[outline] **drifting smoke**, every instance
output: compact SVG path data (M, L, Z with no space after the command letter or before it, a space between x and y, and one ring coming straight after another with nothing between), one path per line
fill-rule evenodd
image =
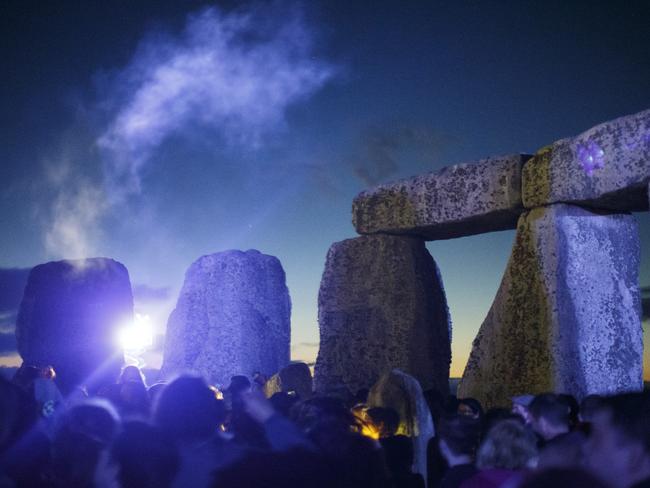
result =
M124 210L128 197L142 192L141 175L144 168L155 160L156 150L170 137L189 138L199 130L228 146L259 149L267 137L286 126L285 113L289 106L306 99L326 84L337 71L332 65L316 60L314 53L314 38L300 10L278 3L229 13L211 7L190 15L180 35L150 36L141 42L127 66L114 75L99 106L110 115L96 142L100 155L104 179L95 181L79 174L64 174L67 180L55 199L46 234L46 249L53 257L85 257L95 254L101 237L101 220L109 214ZM76 162L78 168L86 162Z
M104 214L106 209L105 196L102 189L90 183L85 183L74 189L68 189L57 196L53 206L53 218L52 223L45 235L45 243L47 252L51 255L60 255L72 259L78 259L92 256L96 247L98 219Z
M47 223L44 236L46 253L53 258L79 259L93 255L102 234L98 221L107 210L106 196L101 182L89 169L96 160L88 149L94 144L94 137L80 129L81 124L76 124L71 130L65 131L61 136L59 154L54 157L49 157L44 163L43 175L45 183L41 189L44 193L54 188L52 199L48 206Z
M421 126L402 125L402 126L381 128L375 127L367 129L360 140L357 154L353 159L352 167L355 174L365 186L373 186L386 181L390 177L398 173L400 168L400 160L404 157L406 152L413 152L418 159L431 162L436 160L451 141L449 137L426 126Z
M226 143L256 148L262 144L265 135L283 126L285 110L292 104L308 97L324 85L333 75L333 67L312 58L313 41L299 11L276 6L224 14L212 7L189 17L185 30L178 38L143 42L135 57L119 78L121 84L116 91L126 94L108 128L99 140L99 146L105 150L108 180L129 192L140 192L140 170L153 156L156 150L166 138L197 126L214 132Z

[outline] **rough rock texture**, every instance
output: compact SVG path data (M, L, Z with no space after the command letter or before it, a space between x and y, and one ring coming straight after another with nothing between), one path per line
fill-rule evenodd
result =
M510 406L510 397L521 394L553 391L572 394L579 399L590 393L608 394L642 388L642 355L643 349L638 280L639 242L636 221L630 214L598 214L576 206L558 204L547 207L534 209L520 217L514 246L505 274L493 304L477 336L458 391L458 397L475 397L488 406Z
M315 391L333 391L343 385L353 393L362 388L369 388L385 372L398 368L417 378L425 389L434 388L447 392L450 357L450 320L444 291L437 267L421 239L403 236L373 235L350 239L333 244L329 250L319 293L320 348L315 369Z
M289 363L291 303L283 269L278 259L255 250L243 251L229 251L203 256L192 264L186 273L184 284L175 309L171 314L168 322L161 376L167 378L176 373L188 371L202 374L213 383L228 386L231 376L239 374L250 376L253 371L259 371L267 375L274 373Z
M304 363L292 363L271 377L267 382L264 389L265 395L269 397L278 392L295 392L301 400L306 400L312 396L312 376L308 365Z
M64 393L71 391L76 385L85 385L92 390L103 382L114 382L118 375L124 358L116 337L118 328L133 317L133 298L127 269L121 263L105 258L93 258L84 260L51 262L36 266L31 270L17 319L16 334L19 353L26 364L40 366L52 365L57 373L57 382Z
M397 369L385 373L370 390L367 403L370 408L377 407L392 408L400 415L400 423L395 434L409 436L413 442L414 452L413 471L422 474L423 478L427 480L427 446L429 441L435 434L432 417L420 385L416 379Z
M560 202L573 203L591 207L619 211L639 211L648 209L647 189L650 178L650 109L642 112L601 124L573 138L563 139L539 151L537 155L524 165L522 177L523 204L528 208Z
M517 154L508 156L488 158L475 163L461 164L447 167L438 172L417 176L407 180L385 185L360 193L353 202L353 224L360 234L386 233L395 234L411 234L420 236L427 240L444 239L515 228L518 217L523 210L521 195L521 166L530 156Z

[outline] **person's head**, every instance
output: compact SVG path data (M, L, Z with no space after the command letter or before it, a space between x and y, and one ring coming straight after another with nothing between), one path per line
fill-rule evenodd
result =
M580 405L579 414L579 420L584 423L590 423L592 420L595 413L601 406L603 399L600 395L595 394L591 394L583 398L583 399Z
M264 386L268 380L267 376L262 373L258 371L256 371L252 373L253 383L258 386L256 387L263 388Z
M276 392L271 396L269 400L275 411L287 418L289 417L291 409L299 400L299 399L295 393L291 394L286 392Z
M249 378L243 375L236 375L231 377L230 385L223 391L226 402L229 410L240 412L243 408L243 405L241 401L241 394L251 391L252 387Z
M95 471L103 452L106 451L118 434L120 427L119 417L110 403L104 400L95 398L86 400L82 403L72 407L61 415L58 419L52 443L52 472L58 486L71 486L88 487L93 486Z
M519 416L523 419L524 423L529 424L531 421L531 417L529 409L530 405L535 396L526 394L524 395L519 395L512 398L512 413L513 413Z
M457 413L460 415L468 416L474 419L481 420L484 414L483 409L479 401L473 398L464 398L458 400Z
M147 418L149 414L150 406L150 401L148 393L144 384L137 381L127 381L120 385L119 398L118 407L123 416L130 415L138 415Z
M134 421L125 424L122 431L115 441L111 449L111 455L118 468L118 479L122 488L162 488L170 486L179 466L179 457L174 445L167 440L161 430L144 422Z
M307 433L315 426L327 420L332 425L340 425L343 430L349 430L356 425L356 420L352 413L346 408L341 400L337 398L317 396L305 401L298 402L291 408L290 415L290 419L300 428Z
M154 410L155 423L167 434L179 441L186 442L192 442L204 440L214 435L223 419L224 413L214 393L202 378L186 375L177 378L167 385L161 392Z
M475 456L479 441L481 428L479 421L470 417L462 415L449 415L441 418L438 427L437 433L440 451L450 466L472 462Z
M161 382L157 382L150 386L147 390L151 405L155 405L157 402L160 394L166 386L166 383Z
M119 383L136 382L140 383L143 385L145 384L144 377L141 371L137 366L133 365L128 365L123 368L119 379Z
M251 385L250 381L246 376L240 375L236 375L231 377L230 384L226 391L233 396L238 395L251 389Z
M62 413L57 420L56 425L57 431L69 430L81 433L96 440L103 445L107 446L112 442L119 432L121 419L118 413L110 402L101 398L94 397L86 399L80 403L71 407Z
M531 417L531 425L537 434L547 441L558 435L569 431L570 417L570 407L565 400L558 395L551 393L545 393L536 396L531 403L529 409Z
M585 448L586 463L592 471L604 481L617 488L625 488L639 481L650 477L650 395L646 393L629 393L603 399L600 407L594 412L591 434Z
M515 470L524 468L537 456L536 437L527 427L517 420L505 420L496 424L487 434L477 453L477 466L482 469L489 468L497 468Z
M497 424L505 420L514 420L521 423L523 426L524 422L521 416L514 413L510 409L495 407L487 410L483 418L481 433L481 441L486 437L488 432Z

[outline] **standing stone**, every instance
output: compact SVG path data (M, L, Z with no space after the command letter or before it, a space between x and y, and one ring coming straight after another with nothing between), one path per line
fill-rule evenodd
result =
M161 376L168 378L174 374L186 371L202 374L213 384L228 385L232 375L250 375L256 370L268 375L281 369L289 363L290 342L290 319L291 303L285 280L285 274L280 262L276 257L263 254L256 250L242 251L231 250L201 257L191 265L186 274L184 283L175 309L168 320Z
M343 385L353 392L372 386L382 374L397 367L415 377L425 389L435 388L447 393L450 358L450 320L444 291L437 267L421 239L406 236L372 235L345 240L332 245L328 254L319 294L320 347L315 370L315 387L317 391L335 390Z
M514 247L503 279L493 304L477 336L458 391L458 397L475 397L488 407L509 405L513 395L551 391L571 394L579 398L591 393L610 394L642 388L642 356L643 348L638 277L640 247L636 221L632 215L596 213L576 206L558 204L531 210L520 218Z
M52 365L57 373L57 383L65 394L77 386L82 384L92 390L104 383L116 381L123 361L123 354L117 339L117 332L120 326L133 319L133 298L127 269L119 262L103 257L81 260L51 262L36 266L31 270L17 319L16 334L19 352L25 364L39 366Z
M444 239L515 228L517 220L523 209L521 194L521 168L530 155L516 154L484 159L477 162L453 165L436 172L417 176L406 180L388 184L360 193L353 201L353 224L360 234L386 233L400 235L407 234L419 236L427 240Z
M384 374L370 390L367 401L369 408L378 407L391 408L398 413L400 421L395 435L404 435L412 439L414 452L413 471L422 475L425 480L427 479L427 448L429 441L435 434L433 422L429 408L423 394L421 386L416 379L399 370L395 369Z
M608 209L618 212L648 210L647 187L650 177L650 109L636 114L620 118L598 125L575 137L561 140L543 149L524 165L522 176L522 194L525 207L529 208L556 203L571 203L595 208Z

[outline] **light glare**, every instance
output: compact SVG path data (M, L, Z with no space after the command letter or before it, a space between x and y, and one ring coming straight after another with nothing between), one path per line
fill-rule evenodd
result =
M121 328L118 336L121 347L126 351L142 351L153 345L153 332L149 315L136 313L133 322Z

